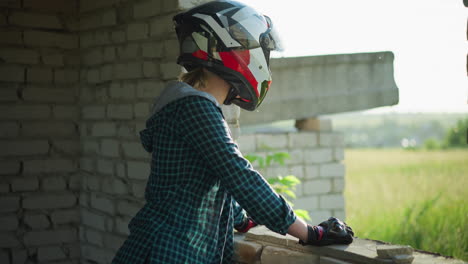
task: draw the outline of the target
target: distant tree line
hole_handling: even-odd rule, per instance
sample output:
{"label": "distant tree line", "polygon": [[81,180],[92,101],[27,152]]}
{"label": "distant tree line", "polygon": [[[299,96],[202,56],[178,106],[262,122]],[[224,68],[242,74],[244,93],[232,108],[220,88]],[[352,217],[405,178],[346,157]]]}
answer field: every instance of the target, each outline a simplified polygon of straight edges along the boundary
{"label": "distant tree line", "polygon": [[389,114],[385,115],[365,115],[343,116],[333,120],[334,129],[343,133],[345,138],[346,147],[353,148],[390,148],[401,147],[410,149],[419,148],[435,149],[444,148],[463,148],[468,147],[467,140],[467,131],[468,117],[463,115],[439,114]]}
{"label": "distant tree line", "polygon": [[[460,148],[464,148],[468,147],[467,140],[467,131],[468,117],[466,113],[395,113],[373,114],[353,113],[352,112],[322,117],[332,119],[333,130],[343,133],[345,141],[346,147],[351,148],[399,148],[401,147],[411,149],[423,148],[430,149],[451,148],[455,147]],[[265,124],[253,126],[241,126],[242,134],[265,133],[295,132],[294,124],[295,120],[286,120],[270,124]]]}
{"label": "distant tree line", "polygon": [[467,118],[458,120],[455,126],[451,127],[447,132],[443,140],[439,141],[435,139],[429,139],[424,142],[424,147],[428,149],[451,148],[468,148],[468,116]]}

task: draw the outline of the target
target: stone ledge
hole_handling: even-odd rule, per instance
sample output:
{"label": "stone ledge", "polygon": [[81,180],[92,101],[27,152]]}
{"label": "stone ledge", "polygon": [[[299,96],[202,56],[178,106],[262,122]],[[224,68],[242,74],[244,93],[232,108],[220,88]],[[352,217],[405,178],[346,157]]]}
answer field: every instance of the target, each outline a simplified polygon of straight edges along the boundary
{"label": "stone ledge", "polygon": [[[338,264],[355,263],[372,264],[395,263],[402,263],[425,264],[433,263],[444,264],[461,264],[466,262],[432,253],[417,250],[412,253],[413,260],[409,262],[397,262],[397,259],[383,258],[378,258],[377,249],[383,246],[388,247],[387,243],[379,241],[356,238],[352,244],[348,245],[334,245],[322,247],[308,246],[303,246],[299,244],[297,239],[289,235],[283,236],[273,232],[262,226],[252,229],[246,234],[235,234],[235,257],[236,263],[255,264],[263,263],[262,260],[269,260],[268,264],[273,262],[270,260],[275,259],[274,263],[280,264],[285,263],[304,263],[317,264],[334,263]],[[407,246],[401,246],[408,254],[412,252],[407,250]],[[304,257],[304,261],[300,261],[301,257]],[[293,255],[293,259],[287,258]],[[397,248],[396,245],[391,248]]]}

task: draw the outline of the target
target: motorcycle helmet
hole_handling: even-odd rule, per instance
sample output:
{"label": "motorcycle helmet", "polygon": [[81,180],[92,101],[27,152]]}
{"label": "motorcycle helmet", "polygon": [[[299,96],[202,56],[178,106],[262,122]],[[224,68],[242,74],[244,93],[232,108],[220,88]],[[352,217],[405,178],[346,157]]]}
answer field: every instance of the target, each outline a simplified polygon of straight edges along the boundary
{"label": "motorcycle helmet", "polygon": [[242,3],[226,0],[209,2],[195,7],[185,12],[178,14],[173,18],[177,35],[180,45],[180,54],[176,62],[189,71],[201,67],[213,72],[228,82],[231,88],[224,104],[229,104],[233,103],[246,110],[253,111],[261,104],[271,85],[271,75],[269,64],[270,50],[281,50],[281,43],[270,19],[266,16],[260,14],[252,8]]}

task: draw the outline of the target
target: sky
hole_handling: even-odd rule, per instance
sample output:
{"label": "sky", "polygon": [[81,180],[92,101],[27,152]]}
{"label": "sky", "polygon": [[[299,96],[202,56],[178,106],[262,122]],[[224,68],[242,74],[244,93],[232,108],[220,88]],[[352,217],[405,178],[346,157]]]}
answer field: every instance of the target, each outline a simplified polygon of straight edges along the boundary
{"label": "sky", "polygon": [[369,111],[374,113],[389,112],[468,112],[468,82],[466,61],[468,52],[467,29],[468,8],[464,7],[462,0],[348,0],[291,0],[287,1],[259,0],[239,0],[269,16],[280,35],[286,51],[273,55],[277,57],[287,57],[366,52],[391,51],[395,54],[394,69],[396,82],[399,89],[400,101],[397,106],[382,107]]}

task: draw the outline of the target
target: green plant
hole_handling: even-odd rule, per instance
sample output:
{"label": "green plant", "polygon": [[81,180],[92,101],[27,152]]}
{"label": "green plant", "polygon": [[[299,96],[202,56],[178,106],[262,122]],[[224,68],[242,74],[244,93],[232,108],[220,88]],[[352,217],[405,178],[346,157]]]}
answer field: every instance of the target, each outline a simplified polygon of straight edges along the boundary
{"label": "green plant", "polygon": [[[296,197],[295,193],[296,185],[300,184],[301,182],[296,176],[292,175],[283,176],[278,174],[277,176],[268,178],[267,180],[268,182],[276,192],[282,195],[291,207],[295,206],[287,197],[291,199],[295,199]],[[257,155],[253,154],[245,155],[245,158],[252,163],[256,161],[260,169],[263,169],[269,167],[274,163],[276,163],[282,166],[285,166],[285,160],[290,158],[289,154],[285,152],[275,152],[277,153],[268,154],[264,157]],[[298,217],[300,217],[305,220],[311,220],[308,211],[300,209],[295,209],[294,211]]]}

